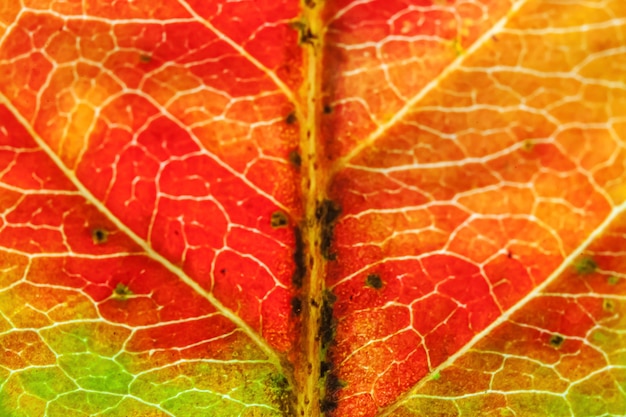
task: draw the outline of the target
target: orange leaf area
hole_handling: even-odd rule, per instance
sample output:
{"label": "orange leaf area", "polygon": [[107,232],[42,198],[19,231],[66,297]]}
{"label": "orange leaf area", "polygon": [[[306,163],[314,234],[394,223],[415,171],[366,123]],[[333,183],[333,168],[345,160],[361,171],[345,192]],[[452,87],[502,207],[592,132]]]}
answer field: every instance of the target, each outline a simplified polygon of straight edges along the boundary
{"label": "orange leaf area", "polygon": [[[579,349],[590,327],[608,317],[596,312],[603,302],[595,298],[594,315],[567,300],[542,297],[527,299],[578,251],[611,213],[619,212],[625,199],[619,185],[624,181],[624,84],[611,79],[614,72],[591,70],[608,54],[623,63],[624,27],[598,23],[593,30],[580,30],[576,22],[607,18],[604,11],[582,6],[526,4],[493,35],[482,33],[453,64],[455,71],[443,77],[432,66],[429,70],[436,87],[420,86],[410,107],[401,102],[391,114],[403,116],[391,124],[381,119],[370,128],[356,125],[358,141],[344,145],[331,191],[345,214],[335,228],[338,263],[330,264],[328,282],[339,298],[334,307],[338,322],[336,346],[332,353],[337,375],[346,385],[340,392],[337,415],[369,415],[401,398],[421,397],[413,415],[427,415],[441,407],[441,415],[500,408],[515,415],[525,415],[528,398],[507,410],[505,393],[486,395],[496,379],[488,379],[482,386],[467,369],[481,365],[458,365],[456,356],[482,339],[499,341],[502,345],[486,349],[500,355],[498,367],[509,360],[505,341],[545,343],[554,332],[577,331]],[[362,81],[360,93],[344,92],[333,100],[379,106],[384,94]],[[491,329],[521,303],[534,324],[520,327],[510,324]],[[540,390],[520,377],[510,382],[509,390]],[[544,410],[565,416],[566,395]],[[380,52],[394,35],[383,35],[371,46]],[[570,366],[590,360],[586,352],[567,360]],[[348,51],[343,66],[350,66],[355,48],[344,47]],[[367,284],[370,276],[380,277],[381,289]],[[578,379],[565,376],[561,394]],[[344,44],[351,42],[353,31],[346,30]],[[391,87],[389,80],[378,74],[378,82]],[[334,130],[347,138],[351,135],[335,125]],[[422,393],[421,385],[441,389]],[[588,364],[594,371],[610,364]],[[432,371],[442,378],[427,382]],[[464,393],[472,405],[461,405]],[[375,69],[384,72],[386,66],[377,62]],[[480,400],[471,393],[486,392]],[[364,111],[375,119],[378,111]],[[358,75],[366,77],[370,71],[363,69]],[[571,320],[555,326],[564,316]],[[547,373],[538,385],[550,379]],[[459,373],[446,379],[447,372]]]}

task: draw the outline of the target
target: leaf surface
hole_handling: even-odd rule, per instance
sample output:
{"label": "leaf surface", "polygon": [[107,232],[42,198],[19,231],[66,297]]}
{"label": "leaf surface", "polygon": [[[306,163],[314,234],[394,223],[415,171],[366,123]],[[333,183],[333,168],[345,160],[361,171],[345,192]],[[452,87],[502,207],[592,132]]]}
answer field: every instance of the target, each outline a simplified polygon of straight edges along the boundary
{"label": "leaf surface", "polygon": [[0,414],[10,416],[258,416],[285,415],[328,416],[626,415],[624,240],[626,107],[626,8],[622,1],[444,1],[208,2],[194,1],[42,2],[0,3],[0,272]]}

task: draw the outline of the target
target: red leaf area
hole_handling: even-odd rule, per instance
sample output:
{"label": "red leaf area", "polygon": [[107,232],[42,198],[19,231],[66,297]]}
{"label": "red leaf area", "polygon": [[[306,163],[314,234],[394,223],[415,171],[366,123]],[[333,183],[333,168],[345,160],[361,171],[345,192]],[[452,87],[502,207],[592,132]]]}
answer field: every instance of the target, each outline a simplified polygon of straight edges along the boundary
{"label": "red leaf area", "polygon": [[[12,322],[23,327],[39,327],[81,316],[94,316],[94,311],[84,305],[82,295],[88,295],[97,305],[97,314],[108,321],[139,327],[125,347],[128,352],[146,355],[150,350],[151,367],[162,361],[208,356],[238,344],[237,326],[217,313],[209,303],[141,250],[138,246],[122,233],[79,193],[4,107],[0,112],[3,131],[11,131],[10,135],[2,137],[2,164],[13,168],[3,173],[3,210],[5,214],[1,237],[5,248],[12,248],[6,255],[8,263],[20,263],[21,271],[12,272],[4,283],[16,285],[13,304]],[[260,312],[250,308],[239,313],[258,326]],[[132,294],[132,298],[116,297],[115,289],[125,285]],[[94,230],[106,233],[106,244],[95,244]],[[221,267],[228,267],[229,253],[224,253],[224,261],[215,264]],[[264,314],[272,318],[270,307]],[[24,261],[24,254],[30,254],[28,262]],[[282,336],[277,342],[287,343]],[[264,288],[257,283],[257,292]],[[21,282],[23,274],[28,282]],[[237,296],[230,290],[233,300]],[[173,348],[182,348],[175,351],[167,351]]]}
{"label": "red leaf area", "polygon": [[[138,375],[177,364],[176,374],[199,379],[164,398],[152,388],[127,390],[163,415],[215,412],[190,399],[187,406],[172,405],[173,398],[202,387],[193,360],[262,363],[273,369],[239,367],[214,374],[268,395],[248,401],[252,415],[272,415],[301,407],[284,405],[310,389],[300,377],[313,360],[326,364],[311,413],[340,416],[525,415],[618,415],[626,413],[624,341],[624,229],[626,109],[626,10],[622,2],[432,1],[223,2],[221,1],[26,2],[0,7],[0,117],[1,255],[8,268],[0,280],[1,361],[10,396],[29,391],[9,374],[38,366],[58,366],[69,350],[57,340],[55,329],[88,323],[128,373]],[[315,281],[334,294],[329,348],[322,358],[302,358],[307,345],[321,342],[301,328],[313,305]],[[307,210],[307,199],[331,199],[342,211],[333,228],[330,260],[305,234],[317,221]],[[303,288],[294,287],[297,226],[304,231],[306,263],[323,262],[323,276],[306,275]],[[269,392],[256,374],[286,374],[288,389],[280,381]],[[312,184],[311,171],[293,162],[298,152],[327,183]],[[320,59],[321,79],[311,76],[311,60]],[[294,299],[304,303],[302,319],[294,311]],[[154,386],[168,387],[174,381],[160,376]],[[307,137],[310,125],[317,125],[320,137]],[[319,83],[320,97],[311,97],[311,83]],[[16,403],[0,396],[0,410]],[[320,33],[307,33],[308,25],[322,28]],[[234,390],[221,392],[228,403]]]}
{"label": "red leaf area", "polygon": [[[2,239],[6,247],[31,257],[28,282],[22,291],[34,291],[32,284],[49,284],[76,289],[94,299],[103,318],[133,326],[164,324],[138,333],[126,347],[129,351],[195,346],[223,335],[213,350],[230,349],[237,327],[168,270],[174,268],[191,278],[266,339],[279,353],[291,350],[296,335],[289,321],[293,236],[290,228],[272,229],[270,218],[277,209],[298,214],[298,174],[284,157],[295,146],[293,130],[285,127],[282,119],[292,106],[267,75],[228,43],[251,49],[267,44],[263,55],[255,57],[291,86],[299,74],[289,73],[296,46],[288,49],[274,41],[296,37],[288,27],[269,24],[292,17],[298,8],[275,4],[269,9],[255,8],[245,21],[232,22],[231,15],[244,15],[241,5],[199,7],[222,32],[208,28],[189,7],[164,3],[155,8],[150,1],[114,6],[89,1],[85,11],[79,3],[53,5],[27,4],[4,12],[18,24],[3,40],[0,88],[22,119],[19,123],[6,107],[2,107],[2,155],[5,218]],[[118,284],[127,286],[133,297],[123,302],[110,298]],[[59,157],[66,170],[61,173],[40,144]],[[168,263],[165,267],[144,252],[149,247]],[[99,231],[106,236],[106,244],[96,245],[93,234]],[[104,209],[120,223],[113,224],[97,211]],[[146,245],[141,249],[127,234]],[[68,176],[84,187],[78,191]],[[27,133],[22,124],[33,126]],[[62,291],[52,303],[62,299]],[[101,207],[90,205],[99,200]]]}

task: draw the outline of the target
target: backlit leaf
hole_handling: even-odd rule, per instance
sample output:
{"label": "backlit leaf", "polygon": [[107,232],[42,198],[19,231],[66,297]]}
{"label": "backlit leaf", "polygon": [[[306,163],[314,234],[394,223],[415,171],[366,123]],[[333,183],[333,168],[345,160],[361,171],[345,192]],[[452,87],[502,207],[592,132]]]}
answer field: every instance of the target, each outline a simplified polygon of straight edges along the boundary
{"label": "backlit leaf", "polygon": [[622,0],[359,0],[226,2],[190,0],[52,1],[0,2],[0,415],[5,416],[363,416],[601,416],[626,414],[626,185],[626,3]]}

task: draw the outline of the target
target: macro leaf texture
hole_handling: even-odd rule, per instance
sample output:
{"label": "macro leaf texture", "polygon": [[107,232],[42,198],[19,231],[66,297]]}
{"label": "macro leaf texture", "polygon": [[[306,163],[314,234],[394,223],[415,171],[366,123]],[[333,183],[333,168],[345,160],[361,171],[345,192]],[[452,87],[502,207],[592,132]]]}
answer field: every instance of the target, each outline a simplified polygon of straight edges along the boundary
{"label": "macro leaf texture", "polygon": [[193,0],[0,0],[0,416],[4,417],[383,416],[626,416],[626,2],[622,0],[283,0],[239,1]]}

